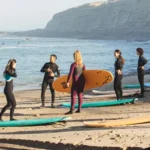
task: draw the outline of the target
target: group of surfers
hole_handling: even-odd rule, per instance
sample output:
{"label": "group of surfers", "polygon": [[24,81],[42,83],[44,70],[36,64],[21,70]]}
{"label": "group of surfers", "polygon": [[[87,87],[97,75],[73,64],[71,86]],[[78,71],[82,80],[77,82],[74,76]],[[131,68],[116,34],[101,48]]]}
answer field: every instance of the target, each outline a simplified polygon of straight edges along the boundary
{"label": "group of surfers", "polygon": [[[74,59],[74,61],[71,65],[67,81],[65,86],[69,88],[69,82],[72,77],[73,81],[73,82],[71,86],[71,105],[70,110],[66,113],[64,114],[73,114],[74,112],[74,107],[76,100],[76,96],[78,96],[78,102],[79,104],[76,113],[80,113],[81,111],[82,104],[83,100],[83,96],[85,81],[83,74],[83,71],[86,70],[86,66],[83,62],[81,52],[78,50],[76,50],[73,55]],[[45,107],[45,94],[47,87],[48,86],[49,86],[51,94],[51,108],[55,108],[54,104],[55,100],[55,90],[54,90],[52,85],[55,77],[60,77],[60,73],[59,66],[55,63],[57,59],[57,56],[53,53],[50,57],[50,61],[44,64],[44,65],[41,70],[44,74],[41,91],[41,103],[42,103],[41,107]],[[123,95],[122,86],[122,82],[123,74],[122,72],[125,61],[119,49],[118,49],[114,51],[114,56],[116,59],[114,66],[115,66],[114,91],[115,90],[117,100],[121,100]],[[16,106],[16,101],[15,97],[13,93],[13,78],[10,80],[6,80],[5,88],[4,89],[4,93],[6,97],[7,103],[2,109],[0,112],[0,121],[3,121],[2,118],[3,115],[8,108],[10,108],[10,120],[16,120],[14,117],[14,113]],[[147,60],[143,57],[144,51],[142,48],[138,48],[137,47],[136,52],[139,58],[138,61],[137,69],[138,75],[138,79],[140,84],[141,90],[141,94],[140,92],[139,97],[144,97],[144,66],[147,62]],[[17,61],[14,59],[10,59],[7,64],[3,73],[4,77],[7,75],[16,78],[17,76],[16,69],[16,65]]]}

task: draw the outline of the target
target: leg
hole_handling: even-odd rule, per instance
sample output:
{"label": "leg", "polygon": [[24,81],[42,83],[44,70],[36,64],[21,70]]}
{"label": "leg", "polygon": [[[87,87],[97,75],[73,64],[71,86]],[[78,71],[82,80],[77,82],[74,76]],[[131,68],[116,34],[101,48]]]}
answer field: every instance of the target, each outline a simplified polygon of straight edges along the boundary
{"label": "leg", "polygon": [[120,94],[120,98],[121,100],[123,95],[122,84],[122,76],[119,76],[119,82],[118,80],[119,84],[118,82],[118,89]]}
{"label": "leg", "polygon": [[6,110],[10,107],[11,107],[11,104],[9,100],[8,93],[5,93],[7,101],[7,103],[3,108],[1,111],[0,116],[0,120],[2,120],[2,117]]}
{"label": "leg", "polygon": [[78,110],[75,112],[80,113],[81,111],[81,110],[83,99],[83,94],[84,93],[80,92],[78,94]]}
{"label": "leg", "polygon": [[141,88],[141,96],[144,96],[144,70],[140,70],[139,72],[138,70],[138,78]]}
{"label": "leg", "polygon": [[11,93],[10,98],[11,105],[10,114],[10,120],[16,120],[12,117],[14,116],[14,111],[16,107],[16,101],[13,93]]}
{"label": "leg", "polygon": [[114,88],[116,95],[118,101],[120,98],[120,94],[119,90],[118,86],[119,88],[118,80],[118,76],[119,75],[115,76],[114,83]]}
{"label": "leg", "polygon": [[85,80],[82,76],[81,80],[79,80],[78,85],[78,89],[77,87],[78,91],[77,90],[78,98],[78,110],[75,112],[80,113],[81,111],[81,110],[83,99],[83,93],[85,84]]}
{"label": "leg", "polygon": [[51,94],[52,104],[51,102],[51,107],[54,108],[55,96],[55,92],[52,85],[54,80],[52,80],[49,82],[49,86]]}
{"label": "leg", "polygon": [[45,105],[45,93],[48,85],[46,81],[43,80],[41,92],[41,96],[42,104],[43,108]]}
{"label": "leg", "polygon": [[76,101],[76,97],[77,93],[75,89],[72,89],[71,94],[71,106],[70,111],[73,111],[74,110],[74,106]]}
{"label": "leg", "polygon": [[76,99],[77,92],[76,91],[73,87],[71,90],[71,107],[69,112],[65,113],[66,115],[71,114],[73,114],[74,107]]}

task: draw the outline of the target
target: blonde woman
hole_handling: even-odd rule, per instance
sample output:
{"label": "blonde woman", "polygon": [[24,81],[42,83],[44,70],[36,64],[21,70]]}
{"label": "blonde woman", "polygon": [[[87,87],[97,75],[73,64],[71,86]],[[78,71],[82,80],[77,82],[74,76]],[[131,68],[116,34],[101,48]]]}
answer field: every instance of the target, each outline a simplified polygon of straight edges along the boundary
{"label": "blonde woman", "polygon": [[74,107],[76,99],[76,96],[78,96],[78,111],[77,109],[76,113],[80,113],[82,105],[83,98],[81,97],[83,97],[83,93],[84,89],[85,81],[83,74],[83,71],[87,69],[86,68],[84,64],[83,63],[81,54],[79,50],[75,51],[73,55],[74,57],[75,62],[71,64],[70,70],[67,81],[67,87],[69,87],[69,82],[72,77],[73,79],[73,81],[71,89],[71,106],[70,111],[65,114],[73,114]]}

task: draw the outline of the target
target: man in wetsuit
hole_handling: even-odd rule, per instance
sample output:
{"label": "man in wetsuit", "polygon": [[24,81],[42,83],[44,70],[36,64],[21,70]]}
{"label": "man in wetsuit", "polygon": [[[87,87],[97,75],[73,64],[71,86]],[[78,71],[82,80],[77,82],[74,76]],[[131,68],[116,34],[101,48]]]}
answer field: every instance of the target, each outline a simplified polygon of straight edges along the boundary
{"label": "man in wetsuit", "polygon": [[[55,92],[52,86],[54,79],[54,77],[60,77],[60,73],[59,68],[57,64],[55,64],[55,62],[57,58],[58,57],[54,54],[53,53],[50,57],[50,62],[45,63],[41,70],[41,72],[44,72],[45,73],[42,85],[41,97],[42,103],[41,107],[44,107],[45,105],[45,94],[48,84],[51,92],[52,98],[51,96],[52,100],[51,107],[54,108],[55,94]],[[55,74],[56,72],[57,74],[57,75]]]}

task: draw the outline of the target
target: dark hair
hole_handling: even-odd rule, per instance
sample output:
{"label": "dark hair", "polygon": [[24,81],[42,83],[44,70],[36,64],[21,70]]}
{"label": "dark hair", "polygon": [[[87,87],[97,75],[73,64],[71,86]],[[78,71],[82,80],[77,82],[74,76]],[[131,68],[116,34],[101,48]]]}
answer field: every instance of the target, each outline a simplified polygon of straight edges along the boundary
{"label": "dark hair", "polygon": [[18,62],[14,59],[10,59],[7,64],[5,68],[4,73],[8,70],[9,71],[14,68],[12,66],[14,65],[12,64]]}
{"label": "dark hair", "polygon": [[50,55],[54,57],[57,59],[57,56],[54,54]]}
{"label": "dark hair", "polygon": [[119,54],[119,59],[121,59],[122,64],[125,64],[125,62],[124,58],[123,58],[120,50],[118,49],[114,51]]}
{"label": "dark hair", "polygon": [[144,54],[144,50],[141,48],[137,48],[136,50],[139,54],[141,56]]}

